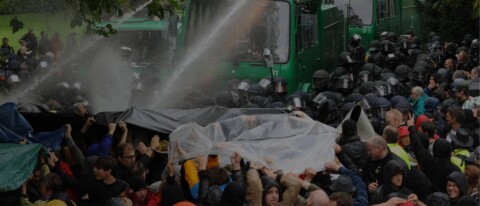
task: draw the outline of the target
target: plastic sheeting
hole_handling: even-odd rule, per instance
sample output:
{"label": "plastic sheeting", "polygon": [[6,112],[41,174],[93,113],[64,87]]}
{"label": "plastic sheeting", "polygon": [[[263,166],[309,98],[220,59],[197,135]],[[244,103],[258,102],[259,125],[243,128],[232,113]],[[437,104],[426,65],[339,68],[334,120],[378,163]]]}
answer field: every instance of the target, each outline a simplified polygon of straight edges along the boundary
{"label": "plastic sheeting", "polygon": [[39,144],[0,144],[0,168],[2,168],[0,171],[0,192],[9,191],[14,190],[20,187],[31,175],[36,164],[38,158],[38,154],[42,146]]}
{"label": "plastic sheeting", "polygon": [[306,167],[312,167],[319,171],[323,170],[324,163],[334,159],[334,151],[333,147],[337,133],[336,129],[327,125],[314,121],[284,114],[282,115],[244,115],[209,124],[203,127],[195,123],[189,123],[181,126],[175,130],[170,134],[169,157],[175,162],[196,157],[201,154],[217,154],[226,159],[235,152],[239,153],[246,160],[262,164],[275,170],[280,169],[286,172],[302,173]]}
{"label": "plastic sheeting", "polygon": [[367,116],[363,110],[360,105],[356,105],[346,116],[342,122],[337,128],[338,133],[340,134],[343,132],[342,129],[342,125],[345,120],[350,119],[356,121],[357,129],[357,134],[361,139],[365,141],[372,137],[376,134]]}

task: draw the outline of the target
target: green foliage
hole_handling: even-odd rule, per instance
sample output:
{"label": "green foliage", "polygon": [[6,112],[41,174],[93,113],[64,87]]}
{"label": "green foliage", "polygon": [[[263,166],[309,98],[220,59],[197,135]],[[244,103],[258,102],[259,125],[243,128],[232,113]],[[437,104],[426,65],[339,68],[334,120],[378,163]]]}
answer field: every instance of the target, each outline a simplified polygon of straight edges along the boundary
{"label": "green foliage", "polygon": [[[64,10],[68,9],[76,12],[71,20],[70,25],[72,28],[86,25],[87,31],[88,32],[104,36],[116,33],[116,30],[110,25],[102,27],[97,26],[97,23],[112,16],[122,17],[127,12],[133,11],[136,9],[132,6],[136,6],[151,2],[147,5],[148,15],[151,16],[156,16],[161,19],[165,17],[166,14],[173,14],[178,13],[182,10],[181,6],[187,1],[185,0],[106,0],[0,0],[0,14],[14,14],[34,12],[48,12],[52,13],[56,11]],[[14,18],[10,24],[14,33],[23,28],[23,23],[20,19]]]}
{"label": "green foliage", "polygon": [[465,34],[469,33],[478,36],[479,32],[478,0],[466,0],[462,1],[454,0],[444,0],[440,1],[436,0],[415,0],[420,17],[422,32],[422,36],[426,37],[432,31],[434,31],[443,38],[444,41],[450,41],[458,43],[461,42]]}

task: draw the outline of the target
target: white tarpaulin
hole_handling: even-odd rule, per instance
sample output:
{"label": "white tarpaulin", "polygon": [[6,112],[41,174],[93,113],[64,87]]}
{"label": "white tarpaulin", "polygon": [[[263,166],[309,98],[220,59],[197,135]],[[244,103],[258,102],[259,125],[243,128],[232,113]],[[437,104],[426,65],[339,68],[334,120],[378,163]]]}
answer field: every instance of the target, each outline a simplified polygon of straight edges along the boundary
{"label": "white tarpaulin", "polygon": [[359,104],[354,107],[350,111],[343,120],[341,124],[337,127],[337,130],[338,134],[342,134],[342,125],[345,120],[350,119],[354,120],[357,124],[357,134],[361,139],[365,141],[369,139],[375,135],[376,134],[367,116]]}
{"label": "white tarpaulin", "polygon": [[284,114],[282,115],[244,115],[229,119],[209,124],[203,128],[195,123],[191,123],[185,124],[179,127],[170,134],[169,157],[175,162],[196,157],[201,154],[217,154],[228,159],[234,151],[238,153],[246,160],[262,164],[273,169],[281,169],[285,172],[302,173],[306,167],[313,167],[318,171],[323,170],[323,163],[334,160],[334,151],[333,147],[337,133],[336,129],[327,125],[307,119],[296,117]]}

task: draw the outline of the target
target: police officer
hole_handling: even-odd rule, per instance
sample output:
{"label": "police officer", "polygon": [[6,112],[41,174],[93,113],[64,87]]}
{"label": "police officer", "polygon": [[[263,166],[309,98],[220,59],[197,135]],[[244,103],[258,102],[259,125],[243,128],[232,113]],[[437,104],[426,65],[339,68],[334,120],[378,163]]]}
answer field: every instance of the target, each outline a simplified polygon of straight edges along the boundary
{"label": "police officer", "polygon": [[362,65],[363,65],[365,61],[365,57],[366,53],[365,48],[364,48],[360,45],[361,37],[361,36],[357,34],[353,34],[350,39],[350,44],[349,42],[348,50],[353,58],[354,58],[354,61]]}

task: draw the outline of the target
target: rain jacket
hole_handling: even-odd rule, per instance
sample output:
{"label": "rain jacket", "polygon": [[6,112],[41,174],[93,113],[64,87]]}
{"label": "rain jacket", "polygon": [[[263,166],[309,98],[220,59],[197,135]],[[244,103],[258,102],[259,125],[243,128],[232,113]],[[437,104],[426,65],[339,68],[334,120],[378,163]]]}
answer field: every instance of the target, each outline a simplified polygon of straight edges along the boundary
{"label": "rain jacket", "polygon": [[343,152],[350,158],[358,169],[362,169],[365,165],[367,157],[367,148],[365,144],[363,143],[358,135],[352,135],[350,136],[341,138],[338,143],[341,147]]}
{"label": "rain jacket", "polygon": [[416,118],[420,115],[425,113],[425,100],[426,100],[428,96],[424,94],[424,95],[420,97],[416,100],[414,100],[410,97],[409,96],[408,101],[412,104],[414,113],[414,117]]}
{"label": "rain jacket", "polygon": [[[389,194],[396,192],[403,194],[407,196],[411,194],[411,190],[403,186],[405,182],[406,178],[406,172],[403,165],[397,160],[390,160],[386,165],[384,169],[384,184],[379,187],[374,193],[372,197],[371,203],[374,204],[378,204],[387,201],[388,199]],[[403,179],[402,184],[399,189],[396,189],[392,186],[391,181],[392,177],[399,171],[401,171],[403,176]]]}
{"label": "rain jacket", "polygon": [[433,152],[433,157],[428,150],[424,148],[419,139],[416,131],[414,126],[410,126],[409,128],[411,144],[418,162],[418,163],[432,184],[434,192],[441,192],[446,193],[446,179],[448,175],[455,171],[460,171],[457,166],[451,163],[450,160],[449,154],[442,156],[439,154],[448,153],[449,153],[448,148],[452,146],[445,140],[438,140],[434,143]]}

